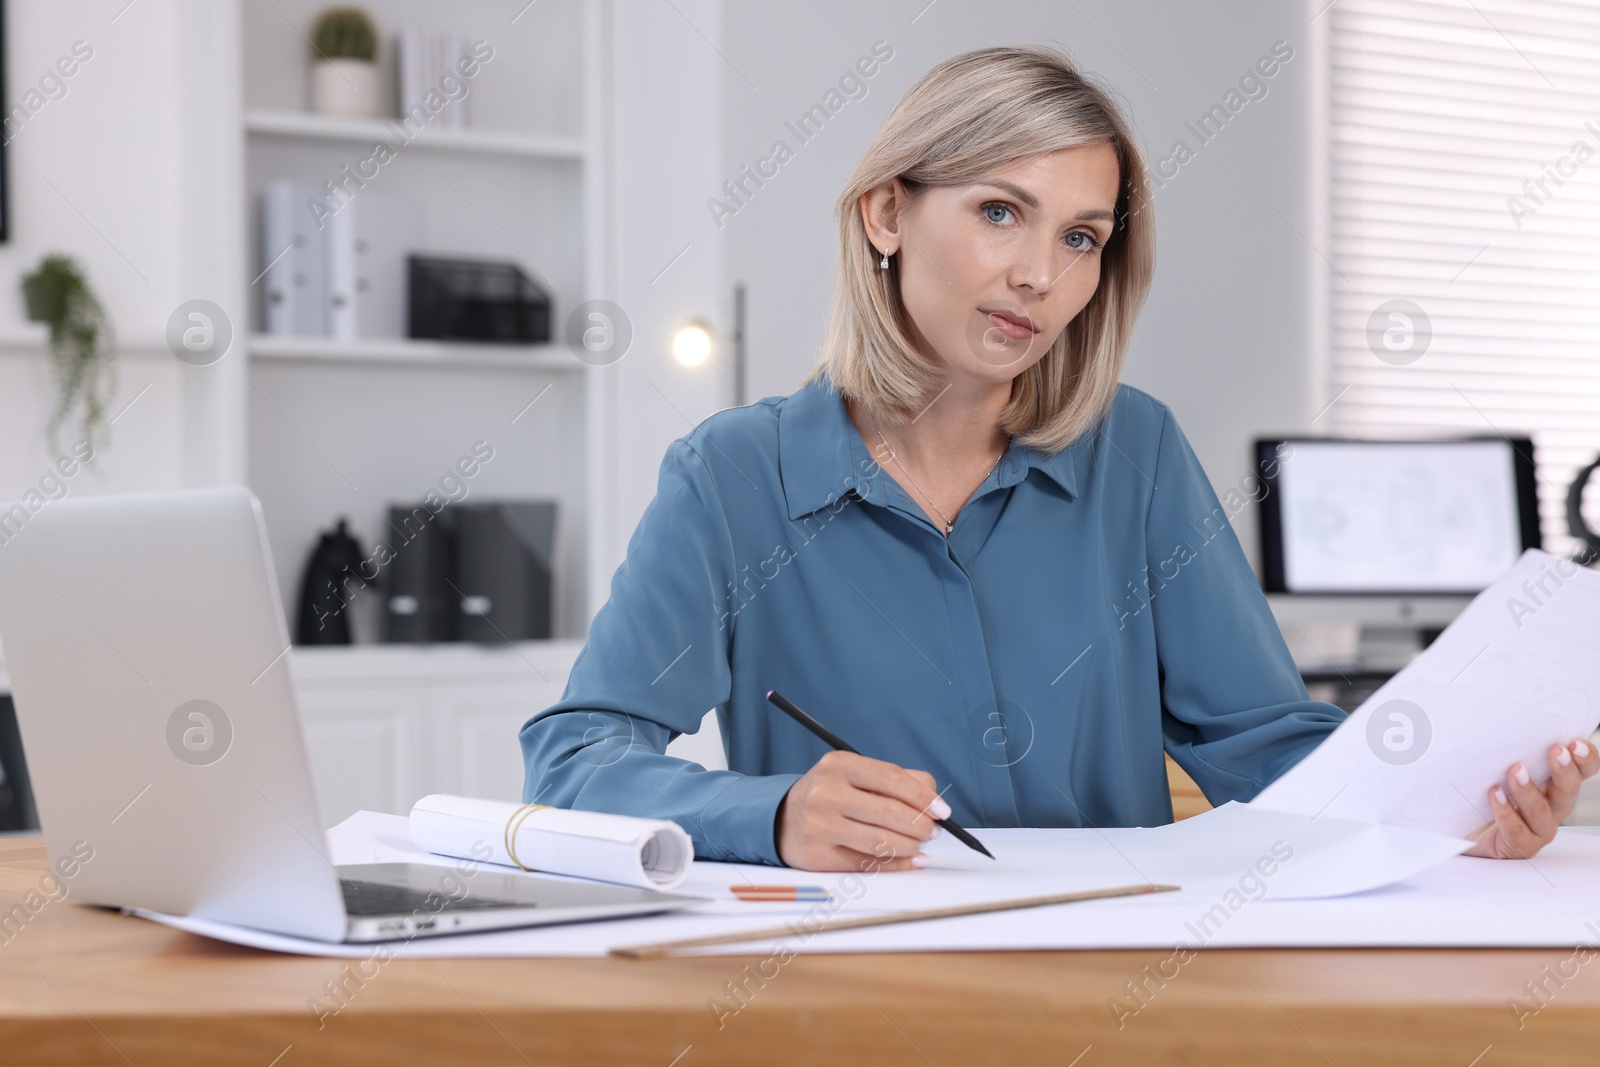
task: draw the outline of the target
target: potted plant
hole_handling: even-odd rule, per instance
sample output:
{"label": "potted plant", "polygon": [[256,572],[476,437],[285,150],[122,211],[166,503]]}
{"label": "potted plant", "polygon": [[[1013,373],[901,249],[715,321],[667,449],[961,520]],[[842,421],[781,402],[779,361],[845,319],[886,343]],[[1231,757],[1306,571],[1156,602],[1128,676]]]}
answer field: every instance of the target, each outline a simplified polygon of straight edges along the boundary
{"label": "potted plant", "polygon": [[372,20],[363,9],[356,7],[327,8],[318,16],[312,35],[311,101],[314,112],[344,117],[371,118],[382,113],[377,62],[378,37]]}
{"label": "potted plant", "polygon": [[82,408],[82,435],[91,448],[97,448],[97,437],[106,426],[105,416],[116,389],[114,334],[111,322],[89,285],[82,269],[73,257],[60,252],[45,255],[36,270],[23,276],[22,285],[28,318],[48,324],[52,367],[58,388],[57,403],[45,431],[53,449],[59,452],[58,430],[81,404]]}

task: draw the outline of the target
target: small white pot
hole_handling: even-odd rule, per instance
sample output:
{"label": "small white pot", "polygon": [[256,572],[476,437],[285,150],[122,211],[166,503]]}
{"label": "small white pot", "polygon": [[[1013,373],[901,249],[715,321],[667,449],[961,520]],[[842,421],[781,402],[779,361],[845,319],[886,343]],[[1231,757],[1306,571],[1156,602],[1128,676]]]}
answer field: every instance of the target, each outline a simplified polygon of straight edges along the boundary
{"label": "small white pot", "polygon": [[311,70],[311,106],[313,111],[322,114],[354,118],[378,118],[383,111],[377,63],[357,58],[341,57],[314,61]]}

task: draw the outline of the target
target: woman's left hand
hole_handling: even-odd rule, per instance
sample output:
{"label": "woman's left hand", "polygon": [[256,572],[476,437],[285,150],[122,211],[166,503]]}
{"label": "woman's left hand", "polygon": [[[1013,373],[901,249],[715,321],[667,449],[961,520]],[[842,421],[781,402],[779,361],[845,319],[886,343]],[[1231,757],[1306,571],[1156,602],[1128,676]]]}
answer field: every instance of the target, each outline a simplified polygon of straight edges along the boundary
{"label": "woman's left hand", "polygon": [[1530,772],[1519,762],[1509,769],[1504,787],[1497,785],[1490,789],[1488,798],[1493,819],[1467,836],[1475,843],[1465,855],[1501,859],[1518,859],[1531,857],[1554,838],[1559,825],[1573,812],[1581,782],[1600,771],[1600,754],[1590,742],[1580,739],[1563,746],[1552,746],[1547,755],[1552,775],[1543,790],[1533,783]]}

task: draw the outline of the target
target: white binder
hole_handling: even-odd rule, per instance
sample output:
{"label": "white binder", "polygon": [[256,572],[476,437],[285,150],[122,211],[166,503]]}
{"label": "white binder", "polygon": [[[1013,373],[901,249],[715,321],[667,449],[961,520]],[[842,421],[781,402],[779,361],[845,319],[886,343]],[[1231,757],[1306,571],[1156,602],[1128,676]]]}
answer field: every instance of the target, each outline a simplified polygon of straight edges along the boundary
{"label": "white binder", "polygon": [[333,338],[344,341],[371,338],[401,338],[408,335],[407,256],[418,248],[422,229],[420,207],[406,199],[363,189],[326,220],[327,272],[329,281],[328,315]]}
{"label": "white binder", "polygon": [[267,334],[324,336],[328,333],[324,235],[308,205],[320,192],[307,184],[280,179],[263,187],[261,206],[261,259],[257,271],[264,271],[262,323]]}

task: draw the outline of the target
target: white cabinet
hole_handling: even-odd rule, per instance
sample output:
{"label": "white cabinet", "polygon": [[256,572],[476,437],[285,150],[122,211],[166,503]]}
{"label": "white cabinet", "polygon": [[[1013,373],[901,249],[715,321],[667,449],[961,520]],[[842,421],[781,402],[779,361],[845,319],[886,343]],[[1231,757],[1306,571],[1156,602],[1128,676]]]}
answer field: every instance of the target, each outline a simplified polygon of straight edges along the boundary
{"label": "white cabinet", "polygon": [[[423,795],[440,792],[517,801],[522,797],[524,774],[518,732],[528,718],[560,700],[582,641],[550,641],[491,648],[466,645],[408,646],[364,646],[294,649],[291,664],[312,767],[326,825],[332,826],[361,809],[403,814]],[[699,732],[674,740],[667,752],[716,770],[727,767],[714,714],[709,713]]]}
{"label": "white cabinet", "polygon": [[424,691],[417,688],[301,689],[298,695],[311,766],[326,824],[333,825],[359,809],[399,812],[408,811],[415,787],[422,777],[420,734],[425,715]]}
{"label": "white cabinet", "polygon": [[[237,250],[244,277],[254,279],[290,249],[265,246],[260,198],[270,183],[288,179],[319,195],[318,222],[376,195],[406,209],[415,228],[405,252],[515,265],[552,300],[549,344],[426,341],[388,334],[410,331],[392,322],[359,339],[267,335],[261,307],[234,323],[244,361],[242,436],[249,484],[261,501],[286,612],[293,619],[303,566],[320,533],[344,518],[366,553],[400,549],[407,537],[388,526],[388,507],[419,502],[432,492],[450,499],[552,499],[558,506],[553,566],[553,635],[581,636],[613,569],[608,499],[615,495],[611,369],[568,344],[567,319],[597,299],[615,300],[606,192],[605,28],[611,5],[580,0],[546,0],[509,16],[485,0],[442,5],[423,0],[368,0],[384,64],[392,64],[394,37],[405,26],[460,33],[492,54],[468,80],[473,117],[466,129],[440,129],[424,118],[352,120],[305,111],[310,31],[325,0],[241,0],[243,55],[237,197],[248,237]],[[467,481],[451,473],[467,454],[492,457]],[[377,636],[357,610],[358,641]],[[387,296],[394,307],[405,307],[409,291]]]}
{"label": "white cabinet", "polygon": [[333,825],[360,809],[405,814],[420,796],[437,792],[520,800],[523,776],[518,731],[525,720],[560,698],[581,641],[525,642],[496,648],[452,644],[431,646],[384,645],[294,649],[292,667],[312,768],[327,825]]}
{"label": "white cabinet", "polygon": [[528,718],[559,700],[566,680],[564,674],[559,685],[532,680],[516,683],[491,682],[479,685],[458,681],[431,691],[431,713],[426,730],[433,759],[432,782],[428,790],[507,800],[521,800],[525,773],[517,734]]}

